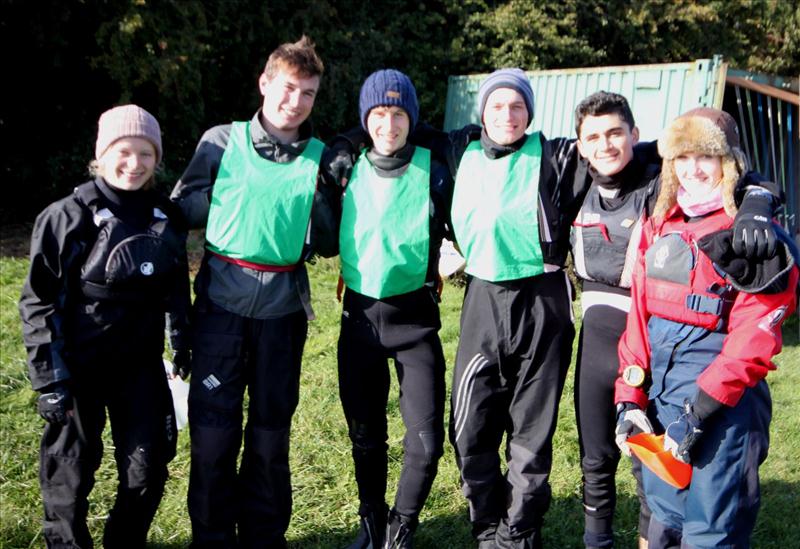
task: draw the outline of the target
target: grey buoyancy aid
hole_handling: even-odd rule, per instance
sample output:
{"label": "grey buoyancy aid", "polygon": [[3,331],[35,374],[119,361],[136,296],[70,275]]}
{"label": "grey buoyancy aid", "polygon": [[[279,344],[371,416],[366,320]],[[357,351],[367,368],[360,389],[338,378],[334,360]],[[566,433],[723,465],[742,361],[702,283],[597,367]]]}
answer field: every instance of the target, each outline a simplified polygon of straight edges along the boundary
{"label": "grey buoyancy aid", "polygon": [[598,186],[594,183],[588,191],[581,208],[574,222],[570,238],[576,274],[581,278],[623,288],[630,288],[633,269],[636,262],[643,216],[648,200],[649,187],[645,186],[630,193],[614,208],[605,207]]}
{"label": "grey buoyancy aid", "polygon": [[164,298],[172,285],[181,252],[181,237],[172,225],[164,211],[157,207],[153,208],[152,217],[145,228],[131,226],[103,205],[100,191],[93,180],[74,188],[76,199],[91,212],[93,225],[97,228],[96,237],[81,269],[80,282],[83,293],[89,298],[99,300],[151,300]]}

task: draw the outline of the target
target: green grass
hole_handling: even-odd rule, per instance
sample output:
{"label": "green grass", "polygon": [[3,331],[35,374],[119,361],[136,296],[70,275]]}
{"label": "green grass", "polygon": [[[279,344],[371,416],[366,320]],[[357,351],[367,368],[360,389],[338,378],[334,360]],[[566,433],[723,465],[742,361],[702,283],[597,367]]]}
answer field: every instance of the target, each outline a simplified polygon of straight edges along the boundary
{"label": "green grass", "polygon": [[[335,298],[336,262],[324,260],[310,268],[317,321],[311,323],[305,351],[300,405],[294,420],[291,457],[294,489],[294,512],[288,535],[292,547],[338,548],[347,545],[357,529],[357,500],[346,430],[338,398],[336,371],[336,345],[340,307]],[[40,526],[42,512],[37,480],[38,448],[42,422],[35,412],[35,395],[28,385],[16,303],[28,263],[24,259],[0,258],[0,544],[2,548],[43,547]],[[796,314],[786,328],[786,347],[776,361],[780,368],[769,376],[774,405],[770,456],[761,470],[763,500],[753,544],[757,548],[782,548],[795,546],[800,536],[800,523],[794,516],[800,508],[800,400],[796,395],[800,380],[800,347]],[[546,548],[581,548],[582,520],[578,448],[571,396],[573,387],[570,373],[560,411],[552,475],[553,501],[543,529]],[[421,519],[416,545],[422,549],[472,547],[464,500],[461,494],[452,450],[447,443],[439,473]],[[190,525],[185,503],[189,461],[188,431],[180,433],[178,454],[170,466],[171,477],[149,538],[152,547],[185,547],[190,539]],[[114,498],[115,478],[111,440],[106,436],[105,456],[91,500],[90,527],[96,541],[101,537],[104,517]],[[619,499],[616,527],[618,548],[635,547],[637,506],[632,478],[625,462],[618,477]],[[447,283],[441,307],[443,326],[441,334],[448,365],[448,388],[457,341],[459,315],[463,289]],[[395,383],[389,405],[390,423],[390,483],[396,482],[402,457],[401,444],[403,430],[398,408]]]}

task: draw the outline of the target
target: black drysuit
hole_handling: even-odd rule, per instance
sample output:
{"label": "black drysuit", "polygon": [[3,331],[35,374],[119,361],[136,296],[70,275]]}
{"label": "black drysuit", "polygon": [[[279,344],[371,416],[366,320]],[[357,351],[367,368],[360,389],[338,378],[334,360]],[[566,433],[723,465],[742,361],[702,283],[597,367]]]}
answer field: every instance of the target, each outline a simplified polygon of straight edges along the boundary
{"label": "black drysuit", "polygon": [[144,547],[147,532],[161,498],[167,476],[167,464],[175,454],[176,434],[174,414],[163,363],[165,311],[169,311],[170,338],[175,351],[188,349],[188,319],[189,295],[184,232],[180,227],[180,213],[166,200],[147,190],[117,191],[100,178],[79,186],[73,194],[49,206],[37,217],[31,240],[31,266],[19,304],[32,388],[46,394],[58,386],[66,386],[73,396],[73,409],[65,424],[47,423],[40,450],[40,482],[45,507],[44,536],[48,547],[93,546],[86,523],[89,496],[102,455],[101,433],[109,416],[118,472],[117,498],[106,523],[104,542],[105,547]]}

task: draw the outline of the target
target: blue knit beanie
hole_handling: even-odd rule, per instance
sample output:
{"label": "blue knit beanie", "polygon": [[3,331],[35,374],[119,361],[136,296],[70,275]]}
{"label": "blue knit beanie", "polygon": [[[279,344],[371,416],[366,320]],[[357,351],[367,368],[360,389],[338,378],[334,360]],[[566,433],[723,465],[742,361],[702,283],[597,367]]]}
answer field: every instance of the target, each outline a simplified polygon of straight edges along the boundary
{"label": "blue knit beanie", "polygon": [[396,69],[385,69],[373,72],[365,81],[360,89],[359,108],[362,127],[367,130],[367,117],[371,109],[380,106],[397,106],[403,108],[410,118],[410,130],[414,128],[417,122],[419,109],[415,88],[408,76]]}
{"label": "blue knit beanie", "polygon": [[516,91],[522,95],[528,111],[528,125],[533,120],[534,112],[534,97],[530,82],[525,72],[518,68],[505,68],[494,71],[481,84],[478,94],[479,112],[482,120],[487,99],[494,90],[501,88],[510,88]]}

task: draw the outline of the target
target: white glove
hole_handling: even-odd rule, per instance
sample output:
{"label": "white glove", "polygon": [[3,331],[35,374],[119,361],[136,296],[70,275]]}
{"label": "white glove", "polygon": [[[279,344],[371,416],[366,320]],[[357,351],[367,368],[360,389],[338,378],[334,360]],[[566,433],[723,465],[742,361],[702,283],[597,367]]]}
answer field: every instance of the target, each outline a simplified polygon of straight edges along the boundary
{"label": "white glove", "polygon": [[626,402],[617,405],[617,422],[615,432],[615,442],[625,456],[631,456],[631,451],[626,441],[637,430],[641,432],[649,433],[653,433],[653,428],[646,415],[645,411],[639,408],[633,403]]}

